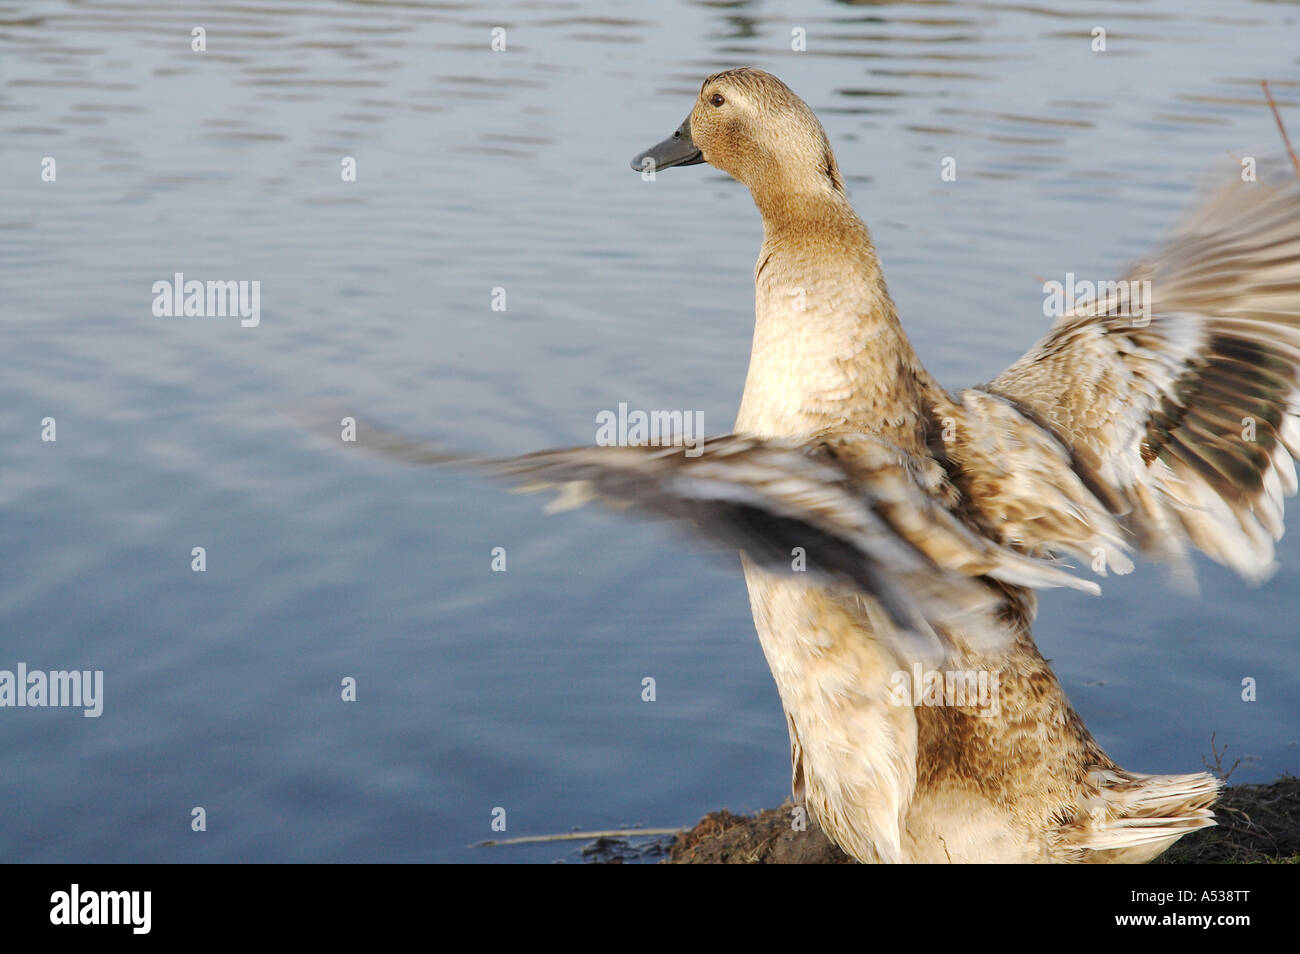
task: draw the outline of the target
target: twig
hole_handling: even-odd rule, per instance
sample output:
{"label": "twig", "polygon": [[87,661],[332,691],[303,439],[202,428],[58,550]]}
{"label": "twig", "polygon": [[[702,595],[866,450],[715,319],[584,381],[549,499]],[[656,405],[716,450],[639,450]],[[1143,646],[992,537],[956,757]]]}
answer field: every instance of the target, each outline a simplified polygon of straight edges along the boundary
{"label": "twig", "polygon": [[1226,783],[1229,777],[1241,763],[1240,757],[1225,772],[1222,765],[1222,760],[1228,749],[1226,742],[1221,751],[1216,748],[1216,733],[1212,731],[1211,742],[1211,751],[1214,757],[1213,766],[1203,755],[1202,760],[1208,770],[1219,778],[1222,782]]}
{"label": "twig", "polygon": [[477,843],[473,847],[495,847],[531,843],[541,843],[572,840],[594,840],[602,838],[675,835],[683,830],[679,828],[661,828],[659,829],[642,829],[560,833],[549,835],[525,836],[499,840],[489,840]]}
{"label": "twig", "polygon": [[1289,156],[1296,171],[1297,178],[1300,178],[1300,162],[1292,146],[1281,116],[1269,89],[1268,80],[1261,80],[1261,85],[1270,108],[1273,114]]}

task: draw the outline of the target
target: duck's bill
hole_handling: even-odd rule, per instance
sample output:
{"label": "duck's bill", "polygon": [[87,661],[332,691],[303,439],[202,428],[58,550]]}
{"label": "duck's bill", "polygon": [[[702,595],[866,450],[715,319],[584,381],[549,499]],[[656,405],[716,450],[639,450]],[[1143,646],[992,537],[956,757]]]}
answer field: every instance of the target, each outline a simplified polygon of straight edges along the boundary
{"label": "duck's bill", "polygon": [[670,167],[698,164],[705,161],[700,150],[692,140],[690,128],[689,116],[670,137],[634,157],[631,162],[631,168],[638,172],[652,172]]}

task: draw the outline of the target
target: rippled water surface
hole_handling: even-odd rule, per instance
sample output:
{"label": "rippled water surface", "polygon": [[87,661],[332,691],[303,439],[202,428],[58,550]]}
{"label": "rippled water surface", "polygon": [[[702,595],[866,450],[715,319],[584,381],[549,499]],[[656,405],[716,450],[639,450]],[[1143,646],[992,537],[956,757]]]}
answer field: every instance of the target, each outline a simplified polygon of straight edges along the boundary
{"label": "rippled water surface", "polygon": [[[1300,6],[1288,2],[1004,3],[760,3],[104,3],[0,3],[0,668],[103,669],[106,701],[98,720],[68,709],[0,709],[0,858],[44,861],[555,860],[567,847],[474,848],[500,806],[512,835],[692,822],[707,810],[768,808],[788,794],[787,730],[750,621],[743,582],[729,561],[698,554],[665,530],[590,511],[544,517],[539,502],[454,473],[410,470],[322,445],[280,415],[283,406],[326,397],[466,449],[507,452],[594,441],[596,412],[619,406],[699,410],[710,433],[730,429],[747,362],[759,220],[744,189],[707,165],[640,181],[627,159],[678,126],[707,72],[747,63],[777,72],[819,113],[878,245],[907,329],[930,368],[952,386],[987,380],[1041,334],[1043,276],[1109,276],[1160,238],[1215,159],[1277,151],[1278,135],[1257,83],[1265,77],[1300,135]],[[1215,732],[1243,782],[1300,770],[1300,696],[1295,627],[1300,550],[1294,534],[1279,547],[1280,573],[1257,590],[1204,563],[1200,597],[1176,595],[1157,567],[1107,584],[1103,599],[1055,592],[1044,597],[1037,637],[1093,732],[1121,765],[1153,773],[1199,770]],[[152,285],[174,275],[261,282],[261,321],[154,317]],[[939,181],[943,157],[957,158],[958,181]],[[1258,680],[1258,702],[1241,702],[1242,678]],[[357,702],[340,702],[342,678],[356,678]],[[492,548],[505,547],[508,572],[491,572]],[[192,547],[206,548],[207,572],[191,572]],[[193,807],[207,810],[207,832],[190,831]],[[57,442],[39,439],[45,417],[57,421]],[[1091,50],[1093,28],[1106,29],[1106,53]],[[643,678],[656,679],[656,702],[641,701]],[[207,52],[191,50],[193,28],[205,28]],[[341,181],[343,158],[356,160],[357,181]]]}

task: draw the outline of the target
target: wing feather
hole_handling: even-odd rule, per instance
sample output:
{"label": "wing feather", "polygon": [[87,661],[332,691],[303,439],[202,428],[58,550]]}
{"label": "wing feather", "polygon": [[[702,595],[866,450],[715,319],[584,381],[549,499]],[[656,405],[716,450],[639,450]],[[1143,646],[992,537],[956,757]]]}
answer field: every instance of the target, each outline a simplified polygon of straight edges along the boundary
{"label": "wing feather", "polygon": [[[1106,300],[1066,313],[1043,340],[987,387],[1048,428],[1069,449],[1073,468],[1142,551],[1181,563],[1189,543],[1254,582],[1266,578],[1274,568],[1274,544],[1284,533],[1284,498],[1297,493],[1295,459],[1300,453],[1300,188],[1283,162],[1259,163],[1274,173],[1254,183],[1234,182],[1215,193],[1154,256],[1130,269],[1125,281],[1150,281],[1149,310],[1138,320],[1121,312],[1122,302]],[[1062,543],[1042,535],[1031,542],[1050,550]],[[998,502],[978,503],[993,510],[988,519],[997,521]]]}
{"label": "wing feather", "polygon": [[[679,447],[585,447],[543,451],[513,458],[477,457],[450,452],[436,444],[358,421],[355,446],[411,465],[467,467],[505,479],[523,491],[553,490],[564,507],[594,502],[646,516],[671,519],[714,547],[739,548],[762,569],[794,575],[804,572],[811,583],[845,586],[879,603],[898,632],[889,635],[911,656],[949,653],[960,639],[962,648],[995,649],[1009,637],[997,615],[1006,598],[1005,586],[1069,586],[1097,593],[1096,583],[1075,577],[1051,561],[1036,559],[988,539],[962,521],[917,479],[924,466],[888,443],[866,435],[837,433],[806,444],[731,435],[706,440],[698,457]],[[311,429],[333,435],[314,414]],[[799,547],[806,562],[793,559]]]}

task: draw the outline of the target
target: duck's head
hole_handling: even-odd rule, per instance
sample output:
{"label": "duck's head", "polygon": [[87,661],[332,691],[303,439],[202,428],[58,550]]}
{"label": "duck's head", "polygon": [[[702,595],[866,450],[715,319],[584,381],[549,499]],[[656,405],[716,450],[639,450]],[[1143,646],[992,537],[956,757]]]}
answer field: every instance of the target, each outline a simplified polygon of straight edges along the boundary
{"label": "duck's head", "polygon": [[632,169],[641,172],[706,162],[726,172],[758,194],[762,191],[779,189],[790,193],[831,189],[842,194],[845,186],[825,133],[814,112],[777,77],[755,68],[739,68],[710,75],[704,82],[692,112],[671,137],[632,158]]}

